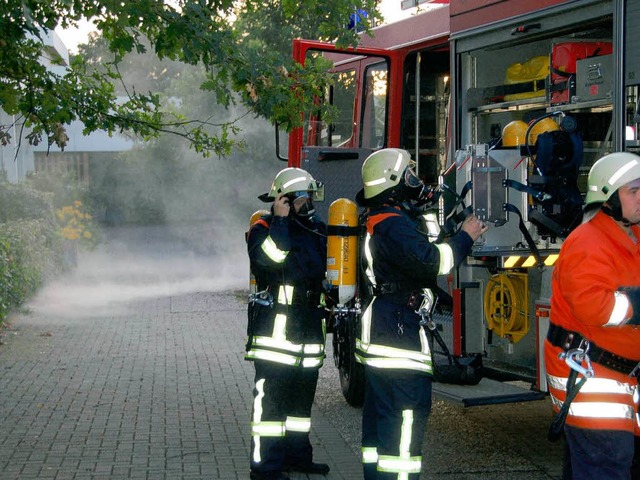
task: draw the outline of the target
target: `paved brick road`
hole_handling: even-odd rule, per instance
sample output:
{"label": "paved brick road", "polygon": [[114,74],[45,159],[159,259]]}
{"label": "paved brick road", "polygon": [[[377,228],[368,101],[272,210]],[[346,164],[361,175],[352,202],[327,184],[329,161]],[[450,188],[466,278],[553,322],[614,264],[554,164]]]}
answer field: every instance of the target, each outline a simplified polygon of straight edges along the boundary
{"label": "paved brick road", "polygon": [[[200,293],[152,299],[128,304],[116,314],[78,317],[47,316],[39,313],[17,315],[6,332],[5,345],[0,347],[0,478],[4,479],[248,479],[248,424],[251,404],[252,366],[243,360],[244,306],[234,293]],[[323,413],[318,410],[312,439],[317,459],[332,464],[330,479],[356,479],[361,477],[359,460]],[[293,478],[308,478],[299,474]]]}
{"label": "paved brick road", "polygon": [[[226,242],[234,248],[222,251],[225,242],[215,242],[215,228],[199,228],[186,240],[183,231],[152,228],[114,230],[103,248],[82,258],[76,270],[45,288],[25,312],[14,317],[4,333],[4,345],[0,345],[0,480],[63,479],[205,479],[244,480],[248,478],[249,421],[253,372],[251,364],[244,361],[245,293],[213,293],[222,290],[246,288],[248,268],[242,242]],[[549,401],[466,409],[435,401],[423,448],[423,478],[430,480],[554,480],[560,478],[562,446],[548,443],[545,433],[552,416]],[[321,370],[312,433],[317,460],[329,463],[333,469],[326,479],[362,480],[359,455],[361,410],[348,407],[341,396],[329,346],[329,357]],[[308,478],[298,473],[295,480]]]}

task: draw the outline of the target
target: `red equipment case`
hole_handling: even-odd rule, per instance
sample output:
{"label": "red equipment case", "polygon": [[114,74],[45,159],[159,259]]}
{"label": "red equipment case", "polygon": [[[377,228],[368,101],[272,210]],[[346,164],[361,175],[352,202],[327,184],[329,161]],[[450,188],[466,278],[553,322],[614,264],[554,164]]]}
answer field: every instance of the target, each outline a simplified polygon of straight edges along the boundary
{"label": "red equipment case", "polygon": [[598,56],[611,54],[613,51],[613,46],[612,42],[606,41],[572,41],[568,42],[556,43],[552,46],[551,63],[550,102],[553,105],[565,104],[570,102],[572,97],[575,93],[577,60]]}

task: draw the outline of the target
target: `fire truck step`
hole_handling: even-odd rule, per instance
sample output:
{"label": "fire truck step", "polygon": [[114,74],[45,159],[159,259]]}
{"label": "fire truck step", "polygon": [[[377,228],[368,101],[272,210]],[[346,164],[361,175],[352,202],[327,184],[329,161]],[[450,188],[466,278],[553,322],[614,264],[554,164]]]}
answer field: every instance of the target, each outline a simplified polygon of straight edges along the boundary
{"label": "fire truck step", "polygon": [[438,383],[433,383],[433,395],[438,399],[443,400],[466,407],[541,400],[545,398],[545,393],[530,389],[511,383],[501,382],[487,378],[483,378],[478,384],[473,386],[465,385],[458,385]]}

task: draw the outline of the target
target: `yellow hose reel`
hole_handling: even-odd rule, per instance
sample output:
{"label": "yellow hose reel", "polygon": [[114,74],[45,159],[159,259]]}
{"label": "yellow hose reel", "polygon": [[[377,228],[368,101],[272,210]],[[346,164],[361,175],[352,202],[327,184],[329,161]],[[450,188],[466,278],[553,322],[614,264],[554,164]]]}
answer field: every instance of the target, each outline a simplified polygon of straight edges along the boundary
{"label": "yellow hose reel", "polygon": [[529,331],[528,308],[528,279],[527,274],[511,272],[496,274],[490,278],[485,291],[484,308],[489,330],[502,337],[516,343]]}

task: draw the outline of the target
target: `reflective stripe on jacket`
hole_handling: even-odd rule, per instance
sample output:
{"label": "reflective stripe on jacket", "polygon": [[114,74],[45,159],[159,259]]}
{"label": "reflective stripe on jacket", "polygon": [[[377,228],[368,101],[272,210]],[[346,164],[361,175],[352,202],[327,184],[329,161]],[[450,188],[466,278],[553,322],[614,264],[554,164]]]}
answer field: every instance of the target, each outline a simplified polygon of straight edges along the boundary
{"label": "reflective stripe on jacket", "polygon": [[418,219],[414,219],[401,209],[387,206],[370,210],[367,219],[367,236],[364,255],[367,259],[367,276],[374,285],[391,284],[407,286],[406,292],[392,295],[375,296],[363,315],[361,331],[356,341],[356,358],[359,362],[371,367],[419,371],[429,375],[433,373],[432,358],[424,328],[418,324],[421,319],[407,303],[409,293],[436,284],[436,276],[450,272],[452,268],[463,260],[472,245],[472,239],[464,232],[458,233],[446,243],[438,244],[430,243],[427,232],[421,230]]}
{"label": "reflective stripe on jacket", "polygon": [[252,305],[253,317],[250,321],[248,349],[245,358],[249,360],[264,360],[292,366],[315,368],[322,366],[325,354],[326,327],[323,308],[318,303],[326,268],[326,237],[324,224],[316,220],[299,221],[286,217],[275,217],[268,214],[253,224],[247,236],[247,246],[251,264],[251,270],[255,276],[258,291],[268,290],[273,297],[273,305]]}
{"label": "reflective stripe on jacket", "polygon": [[[356,361],[375,368],[382,368],[410,370],[433,374],[432,357],[424,327],[419,325],[420,317],[412,310],[401,304],[389,304],[375,297],[362,315],[362,325],[360,334],[356,341]],[[372,326],[373,311],[379,320],[375,330]],[[385,319],[392,319],[391,323],[383,321]],[[398,320],[394,325],[393,320]]]}
{"label": "reflective stripe on jacket", "polygon": [[[635,378],[626,377],[622,380],[611,379],[611,371],[595,365],[595,377],[587,379],[574,400],[570,404],[566,422],[570,425],[581,428],[590,429],[623,430],[640,434],[640,418],[637,413],[639,397],[638,385]],[[547,378],[554,410],[558,411],[564,402],[567,394],[566,388],[568,372],[562,372],[558,375],[554,375],[548,371]],[[552,365],[551,372],[556,369]]]}
{"label": "reflective stripe on jacket", "polygon": [[323,365],[325,353],[326,325],[322,310],[319,305],[295,304],[296,287],[287,285],[281,285],[278,290],[273,306],[253,306],[258,310],[258,321],[262,324],[255,327],[250,344],[249,350],[244,357],[249,360],[265,360],[292,366],[301,366],[307,368],[318,368]]}

